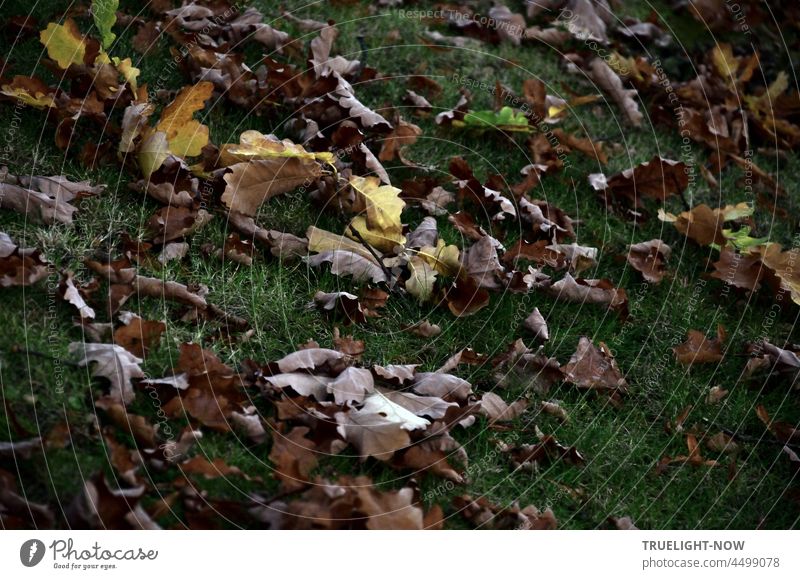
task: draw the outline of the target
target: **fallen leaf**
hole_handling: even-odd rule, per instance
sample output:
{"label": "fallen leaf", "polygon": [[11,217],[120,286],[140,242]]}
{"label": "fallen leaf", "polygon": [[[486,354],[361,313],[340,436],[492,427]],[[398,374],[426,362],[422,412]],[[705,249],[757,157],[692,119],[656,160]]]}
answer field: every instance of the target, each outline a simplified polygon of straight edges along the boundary
{"label": "fallen leaf", "polygon": [[589,67],[589,73],[592,80],[604,91],[609,94],[630,123],[635,127],[641,126],[643,116],[639,109],[638,104],[634,98],[639,95],[635,89],[625,89],[619,76],[602,58],[596,57],[591,60]]}
{"label": "fallen leaf", "polygon": [[156,131],[165,133],[170,152],[180,157],[190,157],[199,155],[202,149],[208,142],[208,127],[193,119],[193,115],[204,108],[205,102],[211,97],[213,90],[213,84],[205,81],[182,89],[173,101],[162,111],[160,119],[155,128]]}
{"label": "fallen leaf", "polygon": [[658,239],[652,240],[631,245],[628,249],[627,262],[635,269],[640,272],[646,281],[657,284],[662,280],[666,272],[666,264],[671,254],[671,247]]}
{"label": "fallen leaf", "polygon": [[74,21],[68,17],[63,25],[51,22],[40,34],[40,41],[46,47],[49,57],[57,62],[61,69],[65,70],[71,65],[83,65],[87,46]]}
{"label": "fallen leaf", "polygon": [[717,337],[713,339],[707,339],[703,332],[696,330],[689,330],[687,334],[687,341],[673,348],[677,361],[684,365],[689,366],[699,363],[716,363],[722,360],[724,354],[723,345],[726,338],[726,332],[722,325],[719,325],[717,331]]}
{"label": "fallen leaf", "polygon": [[524,412],[528,405],[527,401],[523,399],[517,399],[511,404],[506,403],[501,397],[491,391],[483,394],[480,400],[480,413],[488,418],[492,422],[500,422],[511,421],[518,417]]}
{"label": "fallen leaf", "polygon": [[281,482],[282,488],[289,492],[304,489],[309,481],[309,476],[318,464],[316,446],[313,441],[306,436],[310,432],[307,427],[298,426],[293,428],[287,433],[283,433],[273,430],[272,435],[273,444],[269,456],[270,461],[275,465],[275,475]]}
{"label": "fallen leaf", "polygon": [[50,275],[52,267],[38,249],[25,249],[18,247],[6,233],[0,231],[0,287],[28,286],[36,283]]}
{"label": "fallen leaf", "polygon": [[565,381],[573,384],[583,389],[595,389],[612,393],[626,393],[628,385],[613,356],[605,344],[601,342],[598,348],[587,338],[581,336],[577,349],[563,369]]}
{"label": "fallen leaf", "polygon": [[221,199],[230,210],[254,217],[263,203],[274,196],[290,191],[306,183],[311,183],[322,175],[322,168],[318,163],[297,157],[266,159],[234,164],[224,178],[227,185]]}
{"label": "fallen leaf", "polygon": [[535,308],[522,324],[528,330],[534,334],[534,338],[541,341],[547,341],[549,338],[549,332],[546,321],[537,308]]}
{"label": "fallen leaf", "polygon": [[127,405],[135,399],[135,394],[131,380],[146,377],[139,365],[144,361],[133,355],[122,347],[115,344],[101,344],[74,342],[69,345],[69,350],[71,354],[83,352],[83,358],[77,363],[81,366],[86,366],[91,363],[97,364],[92,371],[93,376],[103,377],[109,380],[111,387],[109,395],[114,400]]}
{"label": "fallen leaf", "polygon": [[355,446],[363,458],[371,456],[381,460],[389,460],[394,452],[410,445],[409,432],[420,429],[426,429],[430,422],[417,416],[376,391],[364,399],[361,409],[352,409],[346,413],[341,412],[336,414],[336,420],[339,425],[337,429],[343,438]]}

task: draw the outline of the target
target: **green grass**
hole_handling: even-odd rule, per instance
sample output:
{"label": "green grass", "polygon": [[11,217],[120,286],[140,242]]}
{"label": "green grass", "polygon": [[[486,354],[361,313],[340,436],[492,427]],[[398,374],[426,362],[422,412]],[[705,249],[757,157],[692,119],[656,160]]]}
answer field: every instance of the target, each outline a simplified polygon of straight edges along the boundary
{"label": "green grass", "polygon": [[[711,423],[760,438],[765,432],[753,409],[763,403],[775,417],[795,423],[800,417],[797,395],[786,388],[752,389],[741,378],[743,345],[764,335],[777,342],[796,335],[797,307],[786,308],[772,326],[764,327],[772,301],[764,292],[751,298],[725,291],[719,280],[705,280],[706,261],[713,256],[654,219],[635,227],[601,205],[585,181],[586,174],[602,170],[609,175],[659,154],[673,158],[680,156],[680,139],[661,125],[635,130],[619,125],[615,105],[603,102],[575,109],[561,128],[624,147],[604,169],[577,154],[571,155],[573,186],[566,180],[546,177],[536,194],[579,220],[577,243],[600,248],[600,266],[584,276],[610,279],[630,292],[631,316],[626,323],[599,307],[558,302],[540,293],[492,295],[491,305],[470,318],[456,319],[444,308],[421,305],[393,295],[383,317],[345,330],[367,343],[363,363],[419,363],[428,371],[465,346],[493,356],[523,335],[520,324],[535,305],[550,323],[551,339],[544,351],[566,363],[582,335],[610,345],[632,388],[621,409],[613,408],[603,399],[561,384],[550,393],[570,412],[567,425],[537,411],[538,397],[514,427],[537,427],[578,448],[588,462],[582,469],[557,463],[536,472],[513,471],[504,457],[493,451],[510,433],[487,430],[485,422],[453,433],[468,451],[474,472],[467,486],[449,489],[441,479],[422,478],[422,493],[443,491],[436,500],[444,505],[456,494],[484,495],[496,503],[551,506],[563,528],[604,528],[607,516],[629,516],[642,528],[792,528],[798,525],[800,510],[783,495],[794,479],[789,463],[767,435],[760,443],[744,443],[733,481],[726,468],[675,466],[659,476],[652,469],[661,456],[685,454],[685,436],[665,433],[664,424],[692,404],[686,425]],[[189,256],[161,271],[144,269],[143,273],[210,287],[209,300],[249,320],[255,332],[247,341],[214,340],[219,324],[180,322],[176,306],[132,298],[124,308],[168,324],[160,346],[142,367],[154,377],[176,366],[179,343],[192,340],[210,348],[233,367],[248,357],[263,362],[278,359],[309,339],[332,346],[332,323],[307,305],[316,291],[357,290],[350,280],[299,264],[287,265],[261,253],[250,268],[205,258],[199,248],[207,242],[219,246],[227,233],[223,215],[216,215],[213,222],[192,236]],[[73,446],[11,465],[31,501],[68,503],[86,477],[99,470],[111,472],[102,440],[93,426],[93,399],[104,387],[85,370],[64,365],[64,394],[54,394],[54,360],[13,351],[16,346],[66,361],[68,344],[83,338],[68,304],[58,303],[55,319],[46,318],[50,298],[41,287],[0,289],[0,380],[4,399],[27,430],[45,432],[65,419],[72,426]],[[419,41],[425,24],[384,9],[366,20],[368,3],[339,7],[328,6],[298,12],[298,16],[339,22],[336,51],[351,59],[361,53],[356,34],[365,34],[368,64],[378,69],[385,78],[355,87],[358,95],[370,107],[400,106],[407,74],[429,74],[445,89],[432,104],[443,111],[455,105],[459,87],[449,80],[454,73],[519,89],[525,77],[544,79],[550,92],[563,95],[565,86],[582,95],[593,91],[587,81],[563,73],[558,55],[538,46],[481,45],[472,51],[433,52]],[[62,174],[109,185],[105,195],[81,201],[74,228],[33,226],[14,213],[0,211],[0,227],[21,245],[42,247],[57,267],[70,267],[85,281],[80,259],[98,249],[111,249],[122,232],[141,239],[147,219],[160,206],[127,188],[136,177],[114,165],[87,172],[71,150],[65,154],[53,145],[53,129],[36,110],[23,110],[9,169],[14,174]],[[407,155],[444,176],[451,156],[464,155],[480,178],[498,172],[513,184],[528,161],[524,139],[451,132],[437,127],[431,118],[414,120],[425,132]],[[246,445],[227,435],[206,432],[196,450],[210,458],[219,457],[266,482],[231,480],[199,481],[214,496],[242,499],[245,492],[276,490],[268,460],[269,445]],[[257,220],[267,227],[302,234],[310,222],[338,232],[342,223],[295,193],[269,201]],[[728,354],[720,364],[687,369],[677,364],[669,351],[692,328],[712,334],[719,323],[730,331]],[[674,247],[668,277],[661,285],[648,287],[620,258],[628,244],[659,237]],[[281,134],[281,117],[256,117],[222,103],[205,113],[214,143],[233,142],[245,128]],[[375,462],[335,456],[319,465],[320,474],[365,473],[389,489],[407,482],[404,475]],[[729,167],[713,192],[699,175],[688,195],[693,202],[729,203],[747,200],[736,184],[743,172]],[[16,45],[9,56],[15,70],[56,81],[38,62],[43,52],[37,38]],[[759,207],[756,233],[789,246],[794,224],[776,219]],[[795,215],[800,195],[798,156],[792,154],[780,172],[789,196],[781,205]],[[143,80],[155,84],[168,59],[170,39],[163,38],[157,50],[139,62]],[[683,33],[692,51],[709,45],[686,16],[670,13],[668,21]],[[495,388],[490,368],[461,367],[458,371],[479,393]],[[444,329],[436,339],[422,339],[400,328],[426,318]],[[32,10],[42,26],[55,15],[62,2],[38,2]],[[709,388],[717,384],[731,391],[721,405],[710,406],[704,401]],[[112,53],[131,56],[130,31],[115,30],[119,37]],[[473,90],[473,109],[491,108],[491,94]],[[6,2],[1,9],[9,14],[27,14],[31,3]],[[14,106],[0,105],[0,133],[13,121]],[[389,170],[396,184],[414,173],[399,165]],[[437,219],[445,239],[460,240],[445,218]],[[0,414],[0,438],[16,437],[7,418]],[[275,2],[253,2],[270,18],[278,16]],[[509,401],[527,392],[524,384],[499,393]],[[163,88],[179,88],[184,82],[177,73],[164,80]],[[134,411],[153,417],[148,400],[137,400]],[[411,209],[403,217],[414,226],[423,214]],[[301,36],[290,24],[277,19],[274,26]],[[142,3],[122,2],[122,8],[133,14]],[[152,472],[154,484],[166,484],[170,477]],[[697,306],[688,309],[695,287],[699,287]],[[694,158],[701,163],[708,154],[694,147]],[[163,526],[180,525],[173,517],[164,517]],[[519,442],[535,442],[533,433],[523,434]],[[260,411],[272,413],[266,402],[257,402]],[[669,201],[669,210],[681,210],[679,201]],[[304,5],[299,2],[285,2],[291,10]],[[447,525],[464,526],[456,516]],[[387,40],[396,29],[400,40]]]}

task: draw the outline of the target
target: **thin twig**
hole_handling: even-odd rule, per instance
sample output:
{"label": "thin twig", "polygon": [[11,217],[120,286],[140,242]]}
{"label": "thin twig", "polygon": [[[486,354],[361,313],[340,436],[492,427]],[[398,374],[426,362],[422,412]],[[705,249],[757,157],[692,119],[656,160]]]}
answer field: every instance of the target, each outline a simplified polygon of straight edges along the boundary
{"label": "thin twig", "polygon": [[348,225],[350,230],[356,238],[367,250],[377,262],[387,277],[387,282],[390,289],[392,289],[394,276],[384,263],[382,259],[366,241],[360,233],[352,225]]}

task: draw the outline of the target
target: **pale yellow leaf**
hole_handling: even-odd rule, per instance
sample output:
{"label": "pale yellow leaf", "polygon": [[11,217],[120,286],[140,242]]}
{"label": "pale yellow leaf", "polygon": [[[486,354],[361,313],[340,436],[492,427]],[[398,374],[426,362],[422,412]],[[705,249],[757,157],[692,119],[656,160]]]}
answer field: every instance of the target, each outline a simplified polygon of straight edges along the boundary
{"label": "pale yellow leaf", "polygon": [[429,300],[432,294],[436,277],[436,271],[423,259],[419,256],[412,256],[408,263],[408,267],[410,276],[405,285],[408,292],[412,295],[418,298],[421,303]]}
{"label": "pale yellow leaf", "polygon": [[367,225],[371,230],[384,233],[398,233],[402,232],[401,213],[406,203],[399,196],[401,190],[390,185],[381,185],[378,177],[366,177],[354,176],[350,178],[350,183],[354,190],[363,197],[366,205],[366,219]]}
{"label": "pale yellow leaf", "polygon": [[168,144],[165,133],[160,131],[151,131],[140,144],[137,156],[142,173],[147,178],[161,166],[170,153]]}
{"label": "pale yellow leaf", "polygon": [[457,275],[461,268],[461,263],[459,257],[459,250],[457,246],[453,245],[447,245],[442,239],[438,239],[437,247],[422,247],[418,255],[430,265],[438,272],[443,275],[452,277]]}

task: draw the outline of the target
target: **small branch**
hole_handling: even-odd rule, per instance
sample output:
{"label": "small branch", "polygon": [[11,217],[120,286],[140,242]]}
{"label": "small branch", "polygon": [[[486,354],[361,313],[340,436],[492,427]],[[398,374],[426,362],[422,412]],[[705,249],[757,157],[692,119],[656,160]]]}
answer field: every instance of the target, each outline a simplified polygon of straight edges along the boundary
{"label": "small branch", "polygon": [[387,267],[380,256],[375,251],[365,240],[361,234],[350,224],[349,228],[352,233],[377,262],[387,277],[389,287],[392,288],[394,284],[390,282],[395,278]]}

